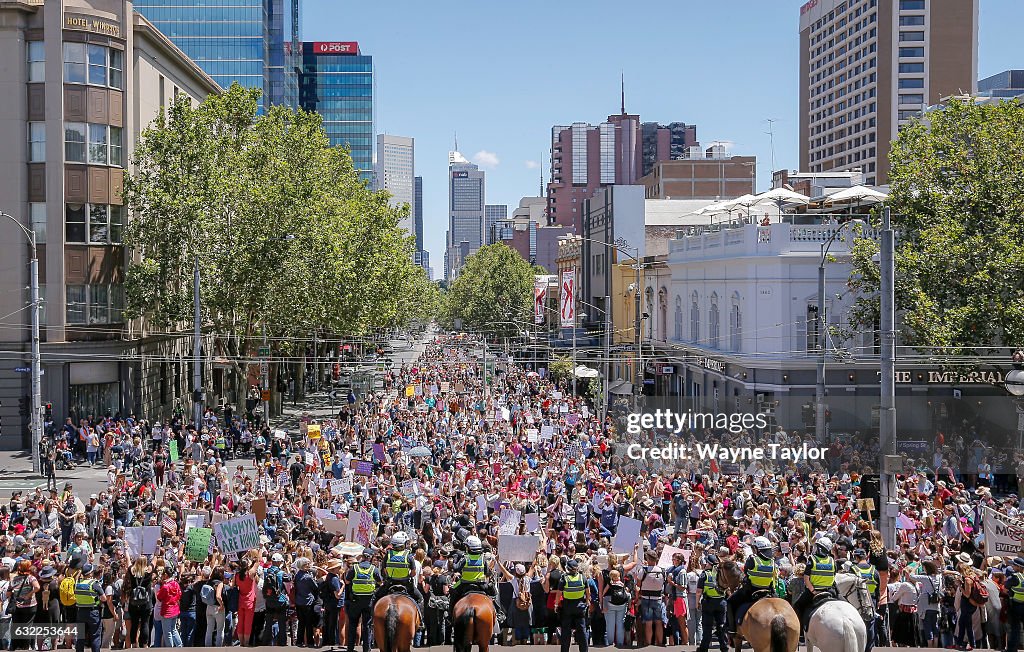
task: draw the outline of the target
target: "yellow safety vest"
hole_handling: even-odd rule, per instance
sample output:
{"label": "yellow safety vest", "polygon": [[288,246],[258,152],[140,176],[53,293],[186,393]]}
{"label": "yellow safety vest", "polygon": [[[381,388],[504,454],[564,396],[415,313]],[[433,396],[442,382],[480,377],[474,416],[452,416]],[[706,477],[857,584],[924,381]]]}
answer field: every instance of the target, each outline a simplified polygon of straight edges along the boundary
{"label": "yellow safety vest", "polygon": [[747,572],[748,579],[751,585],[756,588],[767,588],[771,586],[775,576],[775,565],[773,560],[764,558],[759,555],[754,555],[753,559],[755,564],[753,568]]}
{"label": "yellow safety vest", "polygon": [[826,557],[814,556],[808,571],[812,586],[816,589],[825,589],[833,586],[835,582],[835,562],[830,556]]}
{"label": "yellow safety vest", "polygon": [[583,576],[578,573],[574,575],[566,575],[564,588],[562,592],[563,599],[572,600],[578,600],[584,598],[585,594],[585,582]]}
{"label": "yellow safety vest", "polygon": [[1016,586],[1013,587],[1011,593],[1011,601],[1017,603],[1024,603],[1024,573],[1016,573],[1014,576],[1017,580]]}
{"label": "yellow safety vest", "polygon": [[96,583],[96,580],[87,580],[75,584],[75,594],[77,606],[87,608],[96,606],[99,602],[94,588]]}
{"label": "yellow safety vest", "polygon": [[369,565],[365,568],[360,564],[354,568],[354,577],[352,583],[352,590],[355,595],[368,595],[373,593],[376,589],[376,583],[374,575],[374,568]]}
{"label": "yellow safety vest", "polygon": [[485,577],[485,571],[483,555],[479,554],[466,554],[466,563],[461,572],[461,579],[464,581],[482,581]]}
{"label": "yellow safety vest", "polygon": [[719,589],[717,581],[717,571],[705,571],[704,578],[703,596],[709,598],[719,598],[723,597],[723,593]]}
{"label": "yellow safety vest", "polygon": [[409,553],[406,551],[390,551],[385,566],[385,571],[389,578],[394,579],[405,579],[409,577],[411,571],[409,567]]}
{"label": "yellow safety vest", "polygon": [[857,573],[865,582],[869,591],[873,596],[877,591],[879,582],[878,581],[878,574],[874,566],[872,565],[865,567],[858,565],[855,568]]}

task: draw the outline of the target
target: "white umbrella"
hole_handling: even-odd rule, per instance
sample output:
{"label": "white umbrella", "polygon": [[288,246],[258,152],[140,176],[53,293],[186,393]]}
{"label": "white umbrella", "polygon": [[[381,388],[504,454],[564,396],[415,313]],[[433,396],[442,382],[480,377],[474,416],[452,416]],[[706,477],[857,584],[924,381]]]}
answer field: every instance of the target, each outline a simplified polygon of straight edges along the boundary
{"label": "white umbrella", "polygon": [[595,378],[599,376],[599,372],[595,369],[588,367],[584,365],[580,365],[575,368],[575,376],[578,378]]}
{"label": "white umbrella", "polygon": [[869,204],[880,203],[884,201],[888,198],[888,194],[863,185],[857,185],[842,190],[828,196],[826,200],[827,203],[832,203],[848,201]]}
{"label": "white umbrella", "polygon": [[787,188],[776,188],[756,196],[757,200],[754,205],[766,202],[771,202],[780,206],[787,205],[805,205],[810,202],[810,198]]}
{"label": "white umbrella", "polygon": [[712,215],[727,212],[728,206],[732,200],[724,200],[715,202],[702,207],[693,212],[696,214],[703,215]]}
{"label": "white umbrella", "polygon": [[730,212],[739,208],[748,208],[756,202],[756,196],[751,194],[745,194],[743,195],[723,203],[719,208],[726,212]]}

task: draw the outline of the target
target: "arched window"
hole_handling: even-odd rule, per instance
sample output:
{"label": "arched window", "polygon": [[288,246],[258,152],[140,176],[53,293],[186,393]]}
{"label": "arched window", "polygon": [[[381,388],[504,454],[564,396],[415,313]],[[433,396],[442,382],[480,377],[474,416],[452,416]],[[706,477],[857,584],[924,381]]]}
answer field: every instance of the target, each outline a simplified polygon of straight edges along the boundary
{"label": "arched window", "polygon": [[720,340],[720,317],[717,294],[712,294],[710,303],[709,314],[709,329],[708,342],[710,347],[715,349],[719,348]]}
{"label": "arched window", "polygon": [[667,289],[663,287],[658,291],[658,308],[657,339],[664,341],[668,340],[667,321]]}
{"label": "arched window", "polygon": [[683,314],[682,301],[681,297],[677,295],[675,299],[674,330],[674,339],[679,340],[683,340]]}
{"label": "arched window", "polygon": [[700,313],[698,299],[698,293],[694,291],[691,297],[690,320],[690,339],[694,342],[698,342],[700,338]]}
{"label": "arched window", "polygon": [[734,293],[732,299],[732,304],[730,312],[730,349],[739,353],[742,349],[742,316],[740,306],[740,297],[738,293]]}

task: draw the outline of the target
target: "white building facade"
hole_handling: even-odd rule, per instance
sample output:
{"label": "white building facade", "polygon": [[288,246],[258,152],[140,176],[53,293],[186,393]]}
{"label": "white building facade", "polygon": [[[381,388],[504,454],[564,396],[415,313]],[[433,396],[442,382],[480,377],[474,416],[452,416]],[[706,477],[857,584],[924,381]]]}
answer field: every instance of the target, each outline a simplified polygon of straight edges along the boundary
{"label": "white building facade", "polygon": [[391,195],[390,205],[395,206],[407,205],[409,210],[408,216],[399,223],[410,235],[416,235],[414,209],[416,204],[415,187],[414,138],[387,134],[378,134],[377,139],[377,157],[375,167],[375,182],[377,190],[387,190]]}

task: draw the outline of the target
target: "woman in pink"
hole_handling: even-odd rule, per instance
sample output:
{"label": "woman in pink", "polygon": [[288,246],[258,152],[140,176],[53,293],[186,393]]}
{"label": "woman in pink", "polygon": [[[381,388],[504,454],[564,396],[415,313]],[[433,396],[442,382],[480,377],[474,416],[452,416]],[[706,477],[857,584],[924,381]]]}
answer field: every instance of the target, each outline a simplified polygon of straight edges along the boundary
{"label": "woman in pink", "polygon": [[257,566],[248,559],[242,559],[239,563],[239,569],[235,576],[235,584],[239,591],[238,603],[236,636],[241,646],[247,646],[249,643],[255,607],[257,582],[256,577]]}
{"label": "woman in pink", "polygon": [[182,592],[180,586],[174,577],[173,572],[165,568],[165,578],[156,594],[161,606],[161,616],[163,620],[163,647],[182,647],[182,640],[177,628],[177,624],[180,613],[180,600]]}

